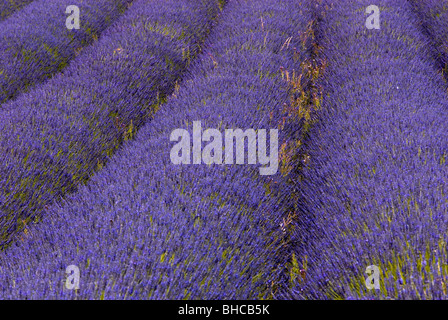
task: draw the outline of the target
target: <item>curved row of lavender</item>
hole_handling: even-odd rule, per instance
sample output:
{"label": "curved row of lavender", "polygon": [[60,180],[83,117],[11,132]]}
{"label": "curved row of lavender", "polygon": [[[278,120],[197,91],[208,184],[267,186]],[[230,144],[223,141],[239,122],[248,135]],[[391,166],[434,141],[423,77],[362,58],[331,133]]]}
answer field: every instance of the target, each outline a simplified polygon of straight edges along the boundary
{"label": "curved row of lavender", "polygon": [[89,47],[67,67],[63,74],[57,74],[46,83],[6,104],[7,108],[1,113],[0,132],[1,165],[0,172],[0,217],[1,245],[9,243],[12,234],[29,222],[37,222],[47,204],[68,192],[73,192],[79,184],[87,181],[91,174],[102,167],[123,141],[131,138],[139,126],[147,120],[157,106],[174,90],[175,84],[199,49],[219,13],[222,0],[185,1],[155,1],[136,1],[113,27],[106,30],[95,46]]}
{"label": "curved row of lavender", "polygon": [[[66,0],[36,0],[6,20],[0,22],[0,27],[2,31],[0,35],[0,105],[26,91],[36,84],[43,82],[57,72],[62,70],[76,56],[80,49],[90,44],[124,12],[131,0],[79,0],[75,2]],[[66,12],[66,8],[74,3],[80,8],[80,29],[69,30],[66,26],[66,20],[69,16]],[[2,105],[0,109],[9,108],[13,105]]]}
{"label": "curved row of lavender", "polygon": [[32,0],[0,0],[0,21],[4,20],[30,3],[34,1]]}
{"label": "curved row of lavender", "polygon": [[[296,70],[308,53],[296,51],[300,46],[300,33],[304,32],[311,17],[309,5],[290,0],[230,0],[226,7],[219,24],[210,36],[209,44],[188,78],[148,124],[141,128],[135,140],[127,143],[103,169],[75,194],[68,195],[62,206],[54,205],[48,211],[48,219],[28,232],[1,256],[0,283],[0,297],[7,299],[16,298],[145,299],[250,299],[276,296],[275,287],[280,286],[287,257],[280,255],[289,238],[281,224],[290,205],[290,195],[293,186],[284,183],[286,179],[279,172],[271,176],[260,176],[259,165],[174,165],[170,159],[170,152],[175,142],[170,142],[171,131],[183,128],[191,132],[192,121],[201,121],[202,129],[211,128],[222,130],[233,128],[254,129],[276,129],[284,114],[283,108],[289,101],[288,83],[282,78],[280,70]],[[80,290],[72,291],[65,288],[65,269],[72,264],[80,267]],[[280,131],[279,144],[300,129],[290,127]],[[111,62],[102,63],[103,69]],[[268,139],[268,155],[271,150]]]}
{"label": "curved row of lavender", "polygon": [[[447,151],[448,143],[448,99],[443,78],[434,65],[428,41],[419,28],[418,19],[409,3],[403,0],[383,0],[378,3],[380,10],[380,30],[365,28],[366,16],[365,11],[371,1],[347,1],[336,2],[322,20],[321,28],[324,32],[321,42],[328,62],[324,84],[325,96],[319,123],[310,132],[311,139],[307,144],[310,154],[310,165],[303,171],[304,181],[300,189],[307,204],[302,208],[308,215],[308,248],[300,254],[309,258],[305,285],[298,286],[291,294],[297,298],[372,298],[418,298],[431,299],[446,298],[446,285],[448,277],[447,251],[448,189]],[[375,264],[380,270],[380,290],[368,290],[365,283],[368,275],[365,268]],[[329,0],[322,4],[332,6]]]}
{"label": "curved row of lavender", "polygon": [[441,68],[443,68],[444,75],[448,78],[448,0],[428,0],[424,1],[412,0],[411,2],[415,9],[417,14],[421,19],[422,25],[427,34],[431,39],[433,46],[435,46],[436,58],[440,64]]}

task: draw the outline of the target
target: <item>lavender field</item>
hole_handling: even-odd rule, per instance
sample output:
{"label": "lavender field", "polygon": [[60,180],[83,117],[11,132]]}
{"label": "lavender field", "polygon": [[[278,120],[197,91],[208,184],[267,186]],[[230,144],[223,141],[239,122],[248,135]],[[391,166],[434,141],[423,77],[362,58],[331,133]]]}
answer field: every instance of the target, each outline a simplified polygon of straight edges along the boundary
{"label": "lavender field", "polygon": [[187,0],[0,0],[0,299],[133,300],[206,300],[447,299],[448,272],[448,0]]}

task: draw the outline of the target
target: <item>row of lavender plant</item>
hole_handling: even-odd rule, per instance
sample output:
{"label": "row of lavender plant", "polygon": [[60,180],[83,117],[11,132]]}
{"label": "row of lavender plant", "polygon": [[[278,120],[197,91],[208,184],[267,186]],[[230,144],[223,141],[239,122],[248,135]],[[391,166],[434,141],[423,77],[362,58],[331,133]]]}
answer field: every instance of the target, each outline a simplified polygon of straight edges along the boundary
{"label": "row of lavender plant", "polygon": [[423,29],[430,38],[432,43],[436,50],[435,53],[437,62],[438,62],[443,70],[445,77],[448,77],[448,0],[438,0],[420,1],[412,0],[411,2],[417,14],[420,18]]}
{"label": "row of lavender plant", "polygon": [[[33,86],[49,78],[57,72],[62,70],[80,51],[84,47],[92,43],[109,26],[122,14],[132,0],[80,0],[75,2],[71,1],[51,0],[38,0],[31,3],[9,19],[0,22],[1,33],[0,38],[0,105],[5,102],[28,90]],[[75,4],[80,9],[80,29],[67,29],[66,20],[69,16],[66,12],[67,7]],[[1,109],[13,107],[2,105]]]}
{"label": "row of lavender plant", "polygon": [[[447,185],[448,173],[446,161],[448,142],[448,100],[444,80],[434,65],[427,38],[423,34],[410,4],[402,0],[383,0],[378,2],[380,13],[380,29],[366,29],[366,10],[371,1],[343,1],[332,4],[330,0],[321,4],[331,8],[322,20],[323,36],[321,40],[328,66],[323,81],[324,97],[318,123],[310,131],[311,138],[306,144],[310,157],[309,164],[303,171],[304,180],[300,188],[304,205],[303,223],[307,226],[308,239],[306,249],[296,253],[307,258],[306,281],[290,292],[294,298],[368,298],[431,299],[446,298],[446,283],[448,279],[446,226],[448,219]],[[378,266],[380,289],[369,289],[366,285],[368,277],[367,266]]]}
{"label": "row of lavender plant", "polygon": [[34,0],[1,0],[0,3],[0,21],[4,20],[17,11],[18,11],[33,1]]}
{"label": "row of lavender plant", "polygon": [[100,169],[123,141],[132,137],[136,130],[154,111],[159,103],[174,89],[175,83],[199,49],[220,10],[223,1],[216,0],[190,1],[172,1],[160,3],[156,1],[137,1],[116,25],[106,30],[96,45],[85,49],[84,54],[73,61],[63,74],[58,74],[45,84],[7,104],[7,109],[2,111],[0,126],[0,147],[3,166],[0,170],[0,198],[2,245],[10,241],[10,235],[30,221],[37,222],[46,204],[66,193],[74,191],[79,184],[85,182],[94,171]]}
{"label": "row of lavender plant", "polygon": [[[0,295],[6,299],[16,298],[147,299],[251,299],[276,296],[277,280],[283,270],[286,258],[278,254],[288,240],[287,227],[281,224],[290,207],[289,196],[293,186],[283,183],[287,179],[279,172],[271,176],[261,176],[257,165],[176,165],[171,162],[170,151],[174,144],[169,139],[173,130],[183,128],[191,132],[192,121],[201,121],[202,129],[211,128],[222,130],[231,128],[252,129],[277,129],[285,113],[284,108],[290,101],[289,87],[283,72],[297,68],[309,52],[301,50],[300,32],[304,32],[311,18],[309,5],[290,0],[230,0],[200,60],[191,70],[191,75],[157,113],[152,121],[139,130],[135,140],[128,142],[103,169],[75,194],[68,195],[62,206],[56,205],[49,207],[47,222],[31,228],[1,256]],[[80,290],[72,291],[65,289],[66,267],[73,264],[80,268]],[[285,127],[280,133],[280,141],[290,138],[301,128]]]}

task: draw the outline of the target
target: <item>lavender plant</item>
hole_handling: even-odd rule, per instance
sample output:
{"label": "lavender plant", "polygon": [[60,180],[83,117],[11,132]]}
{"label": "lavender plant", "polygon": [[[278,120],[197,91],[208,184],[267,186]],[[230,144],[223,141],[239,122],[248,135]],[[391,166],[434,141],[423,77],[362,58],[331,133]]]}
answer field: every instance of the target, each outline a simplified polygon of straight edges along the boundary
{"label": "lavender plant", "polygon": [[131,0],[99,0],[95,1],[83,0],[77,2],[81,16],[81,24],[80,29],[69,30],[66,26],[66,20],[68,16],[65,12],[71,1],[51,0],[38,0],[31,3],[9,19],[0,22],[0,28],[2,32],[0,36],[0,99],[1,109],[7,108],[4,103],[21,93],[27,91],[33,86],[49,78],[55,73],[64,69],[67,65],[80,51],[84,47],[92,43],[109,26],[122,14]]}
{"label": "lavender plant", "polygon": [[0,3],[0,21],[2,21],[17,11],[18,11],[33,1],[34,0],[1,0]]}
{"label": "lavender plant", "polygon": [[439,65],[443,70],[445,77],[448,77],[448,1],[444,0],[436,1],[416,1],[412,0],[411,2],[421,22],[424,31],[430,39],[435,49],[435,58]]}
{"label": "lavender plant", "polygon": [[[447,1],[380,0],[377,4],[381,18],[378,28],[366,28],[366,10],[372,3],[362,0],[277,1],[259,0],[189,0],[151,1],[137,0],[113,27],[107,29],[96,44],[88,48],[61,73],[13,101],[5,102],[0,117],[0,216],[1,246],[10,246],[0,253],[0,297],[4,299],[234,299],[275,298],[316,299],[446,299],[448,272],[447,240],[448,205],[447,196],[448,99],[444,77],[447,71]],[[172,164],[170,133],[179,128],[191,131],[193,121],[201,121],[203,129],[280,129],[280,169],[274,176],[260,176],[258,165]],[[370,265],[379,267],[379,290],[366,287],[367,269]],[[80,268],[80,287],[72,290],[66,284],[68,266]],[[25,14],[20,12],[3,22],[5,26]]]}
{"label": "lavender plant", "polygon": [[215,0],[196,1],[139,1],[135,2],[124,16],[111,28],[106,31],[96,45],[88,48],[65,69],[63,74],[57,74],[45,84],[13,101],[8,102],[0,117],[0,132],[2,166],[0,170],[0,201],[2,246],[9,242],[11,234],[31,221],[38,221],[46,204],[68,192],[74,191],[79,184],[85,182],[94,171],[100,169],[124,140],[130,139],[141,124],[148,120],[157,107],[174,88],[175,84],[198,51],[220,10],[221,1]]}
{"label": "lavender plant", "polygon": [[[305,247],[295,253],[307,259],[306,281],[291,291],[292,297],[298,298],[339,299],[442,299],[446,298],[447,264],[446,244],[447,240],[446,226],[448,214],[447,189],[448,172],[446,164],[448,136],[448,122],[446,84],[434,64],[429,40],[421,31],[418,24],[419,20],[410,3],[402,0],[383,0],[378,2],[381,14],[380,30],[366,28],[364,11],[371,3],[367,1],[323,1],[322,5],[331,8],[322,19],[320,43],[323,47],[328,66],[323,79],[324,97],[318,123],[310,131],[310,138],[306,144],[310,157],[309,165],[303,170],[303,181],[300,188],[304,226],[299,231],[307,233]],[[366,288],[366,268],[371,265],[379,266],[380,273],[380,290]]]}
{"label": "lavender plant", "polygon": [[[177,128],[191,129],[192,121],[201,120],[204,127],[223,129],[227,128],[258,129],[278,128],[290,99],[289,85],[282,70],[294,70],[307,58],[308,50],[301,50],[301,35],[312,18],[310,4],[287,0],[274,2],[266,0],[230,0],[218,24],[210,36],[205,51],[191,68],[187,78],[147,124],[140,129],[134,140],[126,142],[101,171],[75,193],[67,195],[61,204],[55,203],[48,208],[43,224],[28,227],[16,242],[1,255],[0,296],[6,299],[28,298],[89,299],[244,299],[276,297],[275,288],[282,279],[283,267],[288,258],[279,254],[289,241],[287,226],[281,225],[292,204],[289,196],[293,186],[285,182],[289,178],[279,172],[273,176],[260,176],[257,165],[174,165],[170,159],[170,133]],[[80,287],[78,291],[64,289],[65,268],[72,264],[79,266],[81,273]],[[300,128],[286,127],[281,130],[280,141],[291,138]],[[140,77],[140,91],[147,87]],[[112,62],[102,63],[103,69]],[[191,2],[175,1],[184,5]]]}

